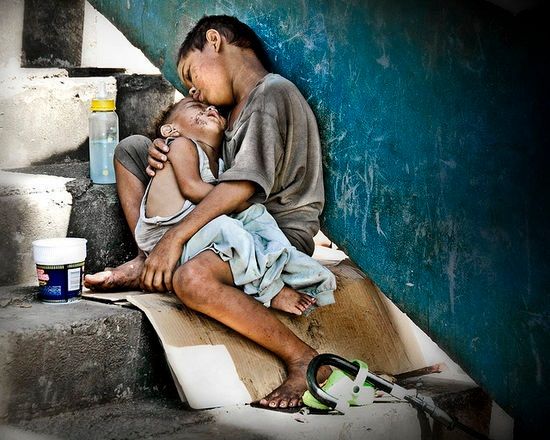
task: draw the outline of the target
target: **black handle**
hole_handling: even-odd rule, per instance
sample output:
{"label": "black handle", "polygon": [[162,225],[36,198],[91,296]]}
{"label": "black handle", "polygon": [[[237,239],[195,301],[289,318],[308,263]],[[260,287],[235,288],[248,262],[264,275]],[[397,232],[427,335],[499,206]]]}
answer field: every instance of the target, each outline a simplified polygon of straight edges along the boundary
{"label": "black handle", "polygon": [[[317,382],[317,373],[320,367],[324,365],[334,366],[343,371],[353,378],[355,378],[360,370],[360,366],[341,357],[333,354],[321,354],[312,359],[308,367],[306,378],[309,390],[314,397],[322,403],[332,408],[335,408],[338,400],[331,396],[322,389]],[[366,380],[380,390],[385,392],[391,394],[394,384],[383,379],[367,371]]]}
{"label": "black handle", "polygon": [[345,359],[333,354],[319,354],[310,361],[307,371],[306,377],[309,391],[317,400],[331,408],[335,408],[337,404],[337,399],[325,392],[320,386],[317,381],[317,374],[319,369],[325,365],[335,366],[351,376],[356,376],[360,367]]}

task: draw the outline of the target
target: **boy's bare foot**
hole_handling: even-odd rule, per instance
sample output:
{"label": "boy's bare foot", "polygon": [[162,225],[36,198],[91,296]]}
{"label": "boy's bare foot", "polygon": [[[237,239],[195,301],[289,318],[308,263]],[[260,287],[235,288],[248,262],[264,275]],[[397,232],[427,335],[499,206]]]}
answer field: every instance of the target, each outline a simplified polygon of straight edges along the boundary
{"label": "boy's bare foot", "polygon": [[135,258],[115,268],[92,274],[85,275],[84,282],[84,286],[92,290],[99,291],[134,290],[140,290],[140,277],[145,260],[145,256],[141,254]]}
{"label": "boy's bare foot", "polygon": [[290,313],[292,314],[301,315],[314,306],[316,300],[308,295],[301,293],[287,287],[284,287],[271,301],[271,307],[275,309]]}
{"label": "boy's bare foot", "polygon": [[[287,365],[287,376],[284,382],[277,388],[264,398],[259,401],[259,405],[268,408],[279,408],[283,409],[301,406],[301,398],[303,394],[307,389],[306,375],[308,366],[311,360],[319,353],[312,351],[303,357]],[[332,370],[328,366],[324,366],[319,369],[317,377],[318,383],[323,383],[330,375]]]}

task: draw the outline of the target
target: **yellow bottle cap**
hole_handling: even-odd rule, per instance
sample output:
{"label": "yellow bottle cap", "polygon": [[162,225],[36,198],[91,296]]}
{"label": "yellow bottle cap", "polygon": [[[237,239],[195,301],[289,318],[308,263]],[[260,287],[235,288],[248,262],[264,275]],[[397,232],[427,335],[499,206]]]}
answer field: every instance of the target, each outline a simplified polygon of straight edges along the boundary
{"label": "yellow bottle cap", "polygon": [[115,102],[113,99],[92,99],[91,106],[91,110],[94,111],[102,112],[113,111],[116,109]]}

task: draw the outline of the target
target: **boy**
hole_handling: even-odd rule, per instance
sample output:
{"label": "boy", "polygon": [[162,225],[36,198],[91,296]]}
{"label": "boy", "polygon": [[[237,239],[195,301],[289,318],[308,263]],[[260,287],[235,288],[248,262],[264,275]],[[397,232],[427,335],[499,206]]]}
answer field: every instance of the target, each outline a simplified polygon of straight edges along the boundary
{"label": "boy", "polygon": [[[202,18],[188,34],[179,52],[178,72],[195,99],[209,104],[232,107],[222,155],[227,169],[218,184],[180,223],[169,230],[157,244],[146,260],[143,254],[114,270],[86,277],[85,284],[93,288],[134,288],[138,285],[149,291],[174,291],[184,304],[217,320],[266,348],[281,358],[286,366],[287,376],[283,384],[259,402],[261,406],[274,409],[296,408],[303,393],[307,389],[306,376],[307,367],[317,352],[298,338],[267,309],[234,286],[229,264],[210,251],[206,251],[177,267],[184,245],[206,224],[220,215],[233,213],[246,201],[263,202],[292,244],[299,250],[311,255],[314,249],[313,236],[319,230],[319,218],[324,202],[320,140],[316,121],[311,109],[297,88],[286,79],[268,72],[267,57],[258,38],[250,28],[235,18],[226,16],[208,16]],[[148,175],[154,175],[154,170],[162,169],[169,147],[161,140],[156,140],[147,157],[147,149],[150,144],[146,139],[133,137],[122,142],[116,152],[115,168],[120,199],[127,220],[132,230],[139,216],[139,207],[147,179],[140,164],[149,162]],[[319,381],[327,379],[331,369],[322,368],[318,377]],[[289,296],[290,289],[286,285],[276,297],[282,299]]]}

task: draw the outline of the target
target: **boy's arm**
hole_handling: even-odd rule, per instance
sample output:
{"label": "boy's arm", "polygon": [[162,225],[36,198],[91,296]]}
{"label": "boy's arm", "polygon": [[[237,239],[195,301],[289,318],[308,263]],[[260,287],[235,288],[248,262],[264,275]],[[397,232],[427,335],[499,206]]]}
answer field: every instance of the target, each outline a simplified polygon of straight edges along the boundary
{"label": "boy's arm", "polygon": [[189,215],[185,216],[182,221],[171,228],[167,231],[146,259],[140,280],[141,286],[144,290],[161,292],[172,291],[172,277],[182,253],[183,247],[188,240],[201,228],[213,219],[221,215],[232,213],[255,193],[256,188],[253,182],[243,180],[239,181],[223,182],[214,187]]}

